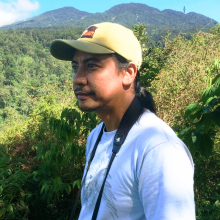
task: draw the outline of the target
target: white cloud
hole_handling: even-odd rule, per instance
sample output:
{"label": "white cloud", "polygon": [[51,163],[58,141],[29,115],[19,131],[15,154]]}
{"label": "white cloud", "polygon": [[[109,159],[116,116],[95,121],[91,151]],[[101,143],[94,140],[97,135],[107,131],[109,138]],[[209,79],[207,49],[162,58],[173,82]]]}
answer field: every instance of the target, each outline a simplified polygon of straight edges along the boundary
{"label": "white cloud", "polygon": [[38,9],[39,7],[39,3],[36,1],[32,3],[30,0],[19,0],[14,4],[17,9],[21,11],[34,11]]}
{"label": "white cloud", "polygon": [[5,3],[0,1],[0,27],[6,25],[13,23],[16,21],[25,19],[29,16],[31,11],[36,11],[39,7],[39,3],[36,1],[32,2],[32,0],[12,0],[11,2]]}

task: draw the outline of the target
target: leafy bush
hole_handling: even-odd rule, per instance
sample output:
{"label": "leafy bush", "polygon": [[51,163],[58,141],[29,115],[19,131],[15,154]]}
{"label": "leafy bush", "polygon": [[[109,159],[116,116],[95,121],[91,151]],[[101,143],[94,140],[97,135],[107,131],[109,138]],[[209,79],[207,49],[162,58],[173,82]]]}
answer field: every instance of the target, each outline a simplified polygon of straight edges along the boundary
{"label": "leafy bush", "polygon": [[161,57],[163,58],[164,64],[158,75],[159,80],[152,82],[152,87],[157,93],[154,97],[157,107],[158,116],[161,118],[171,126],[182,123],[185,109],[190,103],[194,103],[201,98],[202,92],[207,87],[207,78],[212,77],[207,75],[206,70],[212,63],[214,59],[220,59],[220,35],[215,35],[198,31],[192,35],[190,40],[186,39],[184,34],[179,35],[171,41],[169,41],[169,36],[164,38],[165,44]]}
{"label": "leafy bush", "polygon": [[216,75],[214,79],[211,79],[211,84],[203,93],[202,98],[198,102],[190,104],[186,109],[184,117],[185,119],[184,123],[186,127],[179,133],[179,137],[184,140],[193,155],[198,152],[203,156],[207,158],[210,156],[214,146],[214,139],[217,135],[218,127],[220,127],[220,60],[215,60],[213,65],[206,71],[210,74],[214,74]]}
{"label": "leafy bush", "polygon": [[31,193],[27,191],[27,180],[31,177],[31,173],[23,172],[22,169],[13,167],[10,165],[11,159],[5,154],[5,149],[1,147],[0,150],[1,150],[0,161],[0,218],[4,216],[8,216],[6,217],[14,219],[17,217],[21,217],[25,218],[27,216],[28,210],[28,204],[30,201],[31,197]]}
{"label": "leafy bush", "polygon": [[64,189],[68,195],[71,191],[71,187],[73,190],[76,185],[80,189],[80,184],[84,168],[85,154],[85,141],[88,134],[97,124],[97,119],[95,114],[89,114],[81,113],[76,109],[64,109],[61,114],[61,119],[50,118],[50,126],[55,136],[46,142],[41,142],[38,146],[38,158],[41,162],[38,167],[38,170],[34,172],[34,178],[37,179],[42,187],[41,189],[42,199],[47,201],[48,205],[49,205],[52,198],[59,199],[63,193]]}
{"label": "leafy bush", "polygon": [[[215,60],[206,71],[209,77],[207,81],[210,86],[204,90],[203,94],[200,100],[195,103],[190,104],[186,109],[184,117],[184,121],[181,126],[184,127],[178,134],[181,139],[186,143],[194,157],[195,167],[195,184],[197,215],[197,219],[206,220],[204,219],[215,220],[220,219],[220,177],[219,173],[220,167],[220,163],[219,159],[220,153],[220,147],[219,143],[220,137],[219,129],[220,125],[220,60]],[[212,78],[211,79],[211,75],[216,77]]]}

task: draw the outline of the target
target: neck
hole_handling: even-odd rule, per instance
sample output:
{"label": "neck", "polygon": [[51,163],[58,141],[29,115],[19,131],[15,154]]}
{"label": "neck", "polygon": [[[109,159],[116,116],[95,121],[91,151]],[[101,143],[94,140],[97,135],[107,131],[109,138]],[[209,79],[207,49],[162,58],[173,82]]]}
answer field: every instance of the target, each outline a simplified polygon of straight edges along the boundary
{"label": "neck", "polygon": [[115,103],[113,108],[109,110],[100,112],[96,112],[98,116],[104,123],[107,131],[109,132],[117,129],[118,128],[123,116],[131,103],[135,96],[136,95],[133,95],[127,98],[121,99],[123,100],[118,100],[117,103]]}

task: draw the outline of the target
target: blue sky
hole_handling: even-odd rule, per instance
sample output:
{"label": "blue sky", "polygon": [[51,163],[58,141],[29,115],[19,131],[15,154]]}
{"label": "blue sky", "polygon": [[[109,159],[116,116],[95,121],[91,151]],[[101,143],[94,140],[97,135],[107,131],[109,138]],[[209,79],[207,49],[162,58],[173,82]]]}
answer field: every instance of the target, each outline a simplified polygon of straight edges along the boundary
{"label": "blue sky", "polygon": [[139,0],[128,1],[124,0],[109,0],[105,2],[100,0],[97,1],[91,0],[45,0],[0,0],[0,26],[10,24],[15,22],[21,20],[41,14],[48,11],[68,6],[71,6],[83,11],[92,12],[90,13],[101,12],[107,10],[117,4],[134,2],[137,3],[142,3],[152,7],[158,8],[159,10],[170,9],[178,11],[183,11],[183,7],[186,6],[186,13],[193,12],[199,13],[211,18],[219,22],[220,22],[220,0],[179,0],[181,1],[173,0],[147,0],[143,1]]}

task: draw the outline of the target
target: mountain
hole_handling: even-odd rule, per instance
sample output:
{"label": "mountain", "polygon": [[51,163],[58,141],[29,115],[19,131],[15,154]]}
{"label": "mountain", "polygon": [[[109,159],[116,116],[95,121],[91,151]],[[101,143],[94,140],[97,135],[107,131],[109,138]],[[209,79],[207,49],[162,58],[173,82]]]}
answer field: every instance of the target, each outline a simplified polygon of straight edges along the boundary
{"label": "mountain", "polygon": [[165,35],[168,29],[173,35],[177,35],[181,32],[192,32],[196,30],[196,28],[201,29],[204,31],[207,31],[218,23],[218,22],[207,17],[203,15],[192,12],[185,14],[181,12],[168,9],[161,11],[155,8],[147,6],[148,5],[137,3],[130,3],[128,4],[123,4],[117,5],[102,13],[90,13],[78,10],[72,7],[66,7],[44,13],[40,15],[27,20],[18,22],[11,25],[1,27],[1,29],[7,30],[12,29],[48,28],[85,28],[93,24],[103,22],[114,22],[119,23],[131,29],[134,24],[139,24],[141,23],[145,25],[149,36],[150,36],[155,40],[159,40],[160,35]]}
{"label": "mountain", "polygon": [[18,29],[37,28],[47,28],[62,24],[64,22],[71,21],[75,21],[80,19],[91,14],[91,13],[86,12],[78,10],[73,7],[66,7],[62,8],[46,12],[42,14],[32,18],[9,25],[7,25],[0,28],[5,30],[12,29]]}

